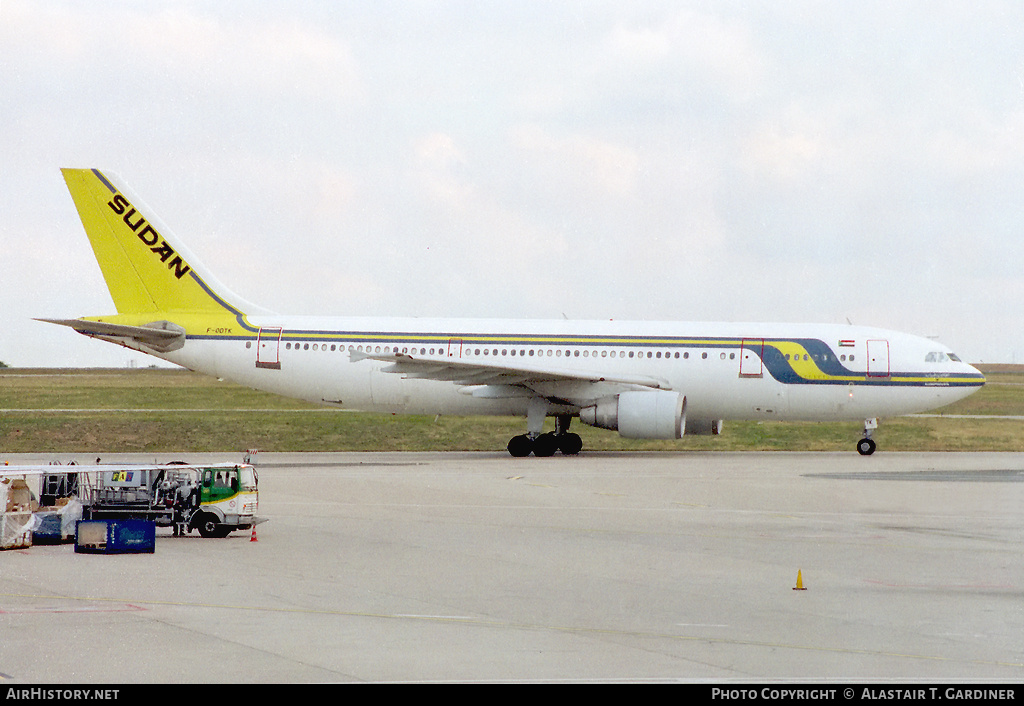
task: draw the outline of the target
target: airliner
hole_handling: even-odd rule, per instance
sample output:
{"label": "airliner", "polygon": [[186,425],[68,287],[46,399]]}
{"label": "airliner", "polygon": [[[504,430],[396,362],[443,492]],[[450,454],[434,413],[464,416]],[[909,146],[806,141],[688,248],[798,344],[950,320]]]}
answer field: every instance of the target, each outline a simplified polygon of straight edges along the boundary
{"label": "airliner", "polygon": [[[874,453],[877,419],[931,410],[966,397],[984,385],[984,376],[947,348],[927,338],[876,328],[830,324],[734,323],[337,317],[282,316],[249,303],[225,288],[119,177],[96,169],[62,169],[63,174],[118,313],[74,319],[42,319],[191,369],[250,387],[337,408],[405,414],[510,415],[526,419],[526,432],[509,440],[507,450],[514,457],[580,454],[582,437],[569,431],[572,419],[635,439],[680,439],[685,435],[720,435],[725,420],[804,421],[864,420],[864,434],[855,446],[862,456]],[[543,432],[548,416],[554,419],[554,431]]]}

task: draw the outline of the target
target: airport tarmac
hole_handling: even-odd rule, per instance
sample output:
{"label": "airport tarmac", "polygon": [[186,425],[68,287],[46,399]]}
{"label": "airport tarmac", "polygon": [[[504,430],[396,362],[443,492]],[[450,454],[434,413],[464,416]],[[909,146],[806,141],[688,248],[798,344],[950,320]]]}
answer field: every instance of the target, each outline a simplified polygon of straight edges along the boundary
{"label": "airport tarmac", "polygon": [[[395,453],[261,454],[258,542],[245,531],[225,539],[177,538],[160,529],[154,555],[77,555],[70,544],[0,552],[0,680],[5,683],[591,681],[847,681],[1024,682],[1024,453],[885,453],[864,458],[854,453],[586,453],[574,457],[512,459],[503,453]],[[104,461],[239,461],[242,454],[176,454],[162,457],[110,455]],[[11,456],[0,462],[49,462],[54,456]]]}

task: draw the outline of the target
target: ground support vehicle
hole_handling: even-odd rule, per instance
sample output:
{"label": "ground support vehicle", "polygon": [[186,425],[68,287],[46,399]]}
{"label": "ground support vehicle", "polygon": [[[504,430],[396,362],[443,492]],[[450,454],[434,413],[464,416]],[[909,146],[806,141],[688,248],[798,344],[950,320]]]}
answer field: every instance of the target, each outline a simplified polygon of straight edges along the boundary
{"label": "ground support vehicle", "polygon": [[151,520],[158,526],[173,527],[177,536],[195,529],[204,537],[224,537],[234,530],[250,529],[256,521],[255,513],[258,507],[258,481],[255,467],[245,464],[188,465],[181,462],[162,465],[120,465],[108,469],[91,467],[79,479],[84,519],[120,519],[127,518]]}

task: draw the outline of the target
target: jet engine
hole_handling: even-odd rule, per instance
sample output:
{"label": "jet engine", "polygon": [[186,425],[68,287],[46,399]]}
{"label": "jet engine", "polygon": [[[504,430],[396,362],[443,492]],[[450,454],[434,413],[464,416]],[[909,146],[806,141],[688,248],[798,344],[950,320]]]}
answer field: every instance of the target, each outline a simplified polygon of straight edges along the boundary
{"label": "jet engine", "polygon": [[622,437],[642,439],[678,439],[682,437],[685,429],[685,415],[686,397],[679,392],[662,390],[630,391],[597,400],[594,404],[580,409],[580,420],[587,425],[618,431]]}

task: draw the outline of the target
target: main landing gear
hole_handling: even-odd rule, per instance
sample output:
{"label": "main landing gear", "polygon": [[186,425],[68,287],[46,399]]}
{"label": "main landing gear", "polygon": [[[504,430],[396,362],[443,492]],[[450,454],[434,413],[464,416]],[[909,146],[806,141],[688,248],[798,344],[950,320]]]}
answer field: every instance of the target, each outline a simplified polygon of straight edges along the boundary
{"label": "main landing gear", "polygon": [[559,415],[555,417],[555,432],[541,433],[547,410],[547,401],[535,398],[530,404],[528,410],[528,434],[515,436],[508,442],[507,449],[512,457],[526,457],[532,453],[538,457],[551,457],[559,450],[564,455],[576,455],[582,450],[582,440],[580,436],[568,431],[571,421],[571,415]]}
{"label": "main landing gear", "polygon": [[524,457],[529,456],[531,452],[538,457],[551,457],[558,451],[565,455],[576,455],[582,450],[582,440],[580,436],[574,433],[567,433],[559,434],[555,432],[548,432],[532,438],[527,434],[515,436],[509,441],[507,449],[512,457]]}
{"label": "main landing gear", "polygon": [[876,442],[872,439],[873,431],[878,427],[876,418],[865,419],[864,430],[864,437],[857,444],[857,450],[860,455],[867,456],[873,454],[876,449]]}

